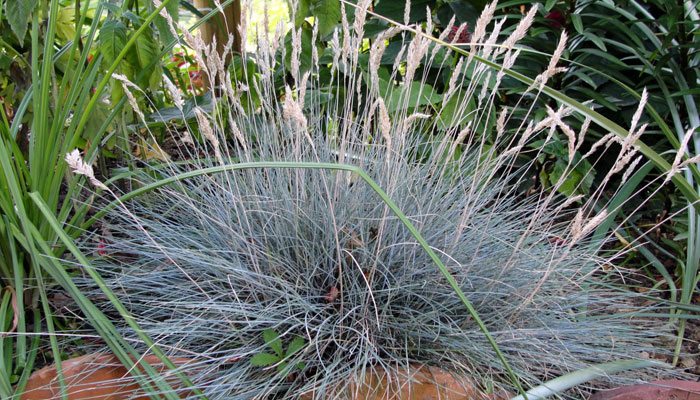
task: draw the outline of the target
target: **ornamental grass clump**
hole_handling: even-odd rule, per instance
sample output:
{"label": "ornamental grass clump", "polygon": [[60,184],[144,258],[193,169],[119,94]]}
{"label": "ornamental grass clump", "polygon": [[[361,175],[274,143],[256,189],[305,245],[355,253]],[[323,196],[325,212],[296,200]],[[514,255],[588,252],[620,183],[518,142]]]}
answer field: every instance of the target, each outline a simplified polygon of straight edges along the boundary
{"label": "ornamental grass clump", "polygon": [[[537,120],[528,116],[519,122],[504,109],[495,115],[494,101],[504,74],[467,55],[448,65],[455,48],[430,38],[419,27],[397,24],[370,44],[365,61],[360,57],[367,0],[356,9],[354,27],[345,18],[325,49],[313,47],[311,60],[303,57],[301,31],[291,31],[291,49],[263,34],[255,58],[260,72],[232,82],[221,57],[197,37],[189,38],[210,81],[220,83],[212,113],[196,106],[187,131],[172,129],[173,138],[197,145],[180,147],[181,160],[201,152],[206,156],[135,171],[129,180],[135,190],[103,215],[109,232],[93,265],[130,314],[130,318],[170,356],[196,359],[190,378],[208,398],[291,398],[301,395],[334,398],[374,370],[398,371],[427,364],[472,377],[478,385],[518,392],[503,362],[509,366],[525,388],[596,363],[633,359],[658,351],[663,332],[650,317],[635,317],[641,310],[633,293],[609,288],[614,258],[596,256],[601,244],[588,239],[608,213],[592,211],[611,175],[588,198],[556,196],[556,187],[571,183],[565,173],[553,189],[532,194],[520,189],[544,146],[562,137],[573,161],[586,132],[574,132],[565,122],[574,111],[564,106]],[[525,34],[534,12],[499,47],[501,22],[490,23],[494,5],[487,7],[470,38],[473,55],[511,68],[519,52],[512,45]],[[437,255],[497,343],[502,360],[458,294],[417,239],[377,190],[354,171],[329,168],[326,164],[355,166],[365,172],[395,203]],[[385,40],[399,34],[404,42],[393,64],[382,62]],[[435,72],[451,74],[449,85],[439,92],[425,81]],[[558,69],[555,62],[529,88],[533,96]],[[100,302],[102,291],[87,281],[78,281],[88,297]],[[636,150],[632,139],[621,143],[621,157],[631,159]],[[140,340],[132,326],[121,323],[121,335],[138,344]],[[118,323],[120,317],[105,300],[102,310]],[[275,70],[284,70],[285,84],[275,87]],[[627,173],[622,163],[609,173]],[[88,252],[95,242],[88,237],[83,247]],[[492,120],[493,136],[483,133]],[[606,137],[603,146],[617,141]],[[535,147],[533,138],[545,138]]]}

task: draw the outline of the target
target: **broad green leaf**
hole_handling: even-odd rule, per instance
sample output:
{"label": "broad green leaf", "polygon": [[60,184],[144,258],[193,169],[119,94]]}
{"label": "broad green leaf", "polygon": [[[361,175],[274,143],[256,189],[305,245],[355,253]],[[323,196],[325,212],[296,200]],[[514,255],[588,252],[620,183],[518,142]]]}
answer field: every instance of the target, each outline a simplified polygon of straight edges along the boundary
{"label": "broad green leaf", "polygon": [[166,162],[170,160],[170,155],[161,148],[157,142],[152,142],[142,139],[138,139],[135,151],[134,152],[134,156],[138,157],[143,160],[147,161],[154,160],[158,160]]}
{"label": "broad green leaf", "polygon": [[[397,58],[401,52],[402,48],[405,47],[403,42],[399,40],[391,42],[386,48],[384,53],[381,58],[380,63],[382,65],[393,65],[396,61]],[[402,55],[402,60],[406,58],[405,49]]]}
{"label": "broad green leaf", "polygon": [[[374,11],[375,12],[383,16],[402,23],[404,22],[405,2],[403,1],[389,0],[381,0],[375,4]],[[435,0],[415,0],[411,2],[410,7],[409,23],[413,23],[419,21],[425,21],[427,17],[426,7],[429,7],[431,10],[436,9],[437,1]]]}
{"label": "broad green leaf", "polygon": [[438,102],[442,99],[442,95],[436,92],[432,86],[418,81],[414,81],[410,83],[407,96],[405,87],[398,87],[393,90],[386,105],[389,112],[393,112],[397,110],[402,109],[404,105],[408,108],[413,108],[425,105],[434,104]]}
{"label": "broad green leaf", "polygon": [[[85,139],[91,141],[92,141],[96,138],[93,135],[100,131],[101,126],[108,118],[110,109],[109,105],[103,102],[99,102],[90,114],[88,121],[86,125],[85,133],[86,135]],[[120,90],[122,86],[119,84]],[[114,101],[114,97],[110,98]]]}
{"label": "broad green leaf", "polygon": [[[435,70],[444,68],[450,63],[453,57],[449,57],[453,53],[443,46],[439,46],[433,42],[429,46],[428,53],[431,59],[430,64],[432,64],[431,68],[435,69]],[[429,65],[428,60],[427,54],[424,58],[424,65]]]}
{"label": "broad green leaf", "polygon": [[[158,15],[153,21],[159,36],[162,42],[167,43],[175,40],[176,38],[172,33],[169,25],[165,17]],[[179,0],[170,0],[170,2],[166,4],[165,9],[168,14],[172,19],[174,24],[177,24],[179,16]],[[155,8],[152,2],[148,1],[149,7],[149,12],[153,12]]]}
{"label": "broad green leaf", "polygon": [[259,353],[254,355],[251,359],[251,365],[256,366],[267,366],[277,362],[281,359],[275,355],[267,353]]}
{"label": "broad green leaf", "polygon": [[578,91],[582,93],[589,98],[600,104],[613,111],[619,111],[619,107],[604,97],[598,92],[585,87],[578,87],[576,88],[572,88],[572,91]]}
{"label": "broad green leaf", "polygon": [[117,5],[102,1],[102,6],[110,12],[112,12],[116,17],[120,17],[122,13],[122,8]]}
{"label": "broad green leaf", "polygon": [[139,36],[136,41],[135,45],[133,48],[133,52],[136,62],[134,67],[139,68],[146,68],[154,59],[158,57],[159,51],[159,46],[154,37],[153,32],[150,28],[146,28],[143,35]]}
{"label": "broad green leaf", "polygon": [[322,90],[308,89],[305,93],[305,107],[310,104],[325,105],[329,103],[333,99],[335,93],[331,91],[326,89]]}
{"label": "broad green leaf", "polygon": [[140,27],[143,23],[144,19],[133,12],[129,11],[127,11],[122,14],[121,13],[121,18],[124,18],[128,20],[136,27]]}
{"label": "broad green leaf", "polygon": [[451,96],[447,103],[443,103],[439,116],[440,128],[447,129],[457,126],[463,126],[475,117],[476,104],[474,100],[471,96],[467,97],[468,93],[465,91],[459,90]]}
{"label": "broad green leaf", "polygon": [[268,329],[263,332],[263,337],[267,345],[276,353],[279,358],[283,358],[284,354],[281,341],[277,332],[271,329]]}
{"label": "broad green leaf", "polygon": [[579,69],[575,69],[577,70],[572,71],[572,74],[580,79],[594,89],[598,86],[597,85],[595,81],[584,71]]}
{"label": "broad green leaf", "polygon": [[302,24],[307,16],[308,16],[311,4],[311,0],[299,0],[294,14],[295,20],[295,28],[299,28]]}
{"label": "broad green leaf", "polygon": [[[299,58],[300,60],[300,73],[303,74],[310,70],[312,66],[313,38],[312,30],[308,26],[308,24],[303,24],[301,28],[301,53]],[[285,38],[285,51],[286,49],[285,65],[288,70],[291,70],[292,40],[292,33],[290,29]],[[319,55],[325,49],[319,44],[317,44]]]}
{"label": "broad green leaf", "polygon": [[[124,91],[122,86],[120,82],[115,79],[111,79],[110,84],[110,98],[111,104],[118,104],[121,99],[124,95]],[[90,120],[90,116],[93,114],[91,113],[86,116],[86,128],[88,123]],[[97,106],[93,108],[93,112],[94,111]]]}
{"label": "broad green leaf", "polygon": [[62,39],[69,41],[74,39],[76,34],[75,26],[75,13],[74,9],[67,7],[59,9],[55,26],[57,36]]}
{"label": "broad green leaf", "polygon": [[277,370],[280,372],[281,372],[287,367],[288,363],[286,362],[282,362],[277,366]]}
{"label": "broad green leaf", "polygon": [[115,72],[120,73],[128,78],[130,81],[134,82],[136,81],[136,77],[140,69],[138,66],[134,66],[131,62],[124,62],[119,65]]}
{"label": "broad green leaf", "polygon": [[365,23],[364,28],[364,39],[374,39],[380,34],[385,31],[390,27],[389,23],[383,20],[376,18],[372,18]]}
{"label": "broad green leaf", "polygon": [[[138,37],[129,58],[133,68],[137,71],[145,70],[150,65],[156,66],[159,64],[151,62],[157,59],[160,51],[160,47],[153,34],[153,32],[150,28],[146,28],[143,35]],[[153,82],[155,73],[151,73],[148,84],[152,87],[157,85],[160,81],[160,71],[154,71],[157,72],[157,76]],[[146,87],[139,82],[139,86]],[[152,67],[150,69],[158,69]]]}
{"label": "broad green leaf", "polygon": [[148,119],[157,122],[179,121],[192,119],[196,117],[194,110],[196,108],[202,109],[205,113],[209,113],[213,111],[213,104],[210,91],[200,96],[195,96],[186,100],[181,112],[177,107],[173,106],[158,110],[148,116]]}
{"label": "broad green leaf", "polygon": [[127,41],[127,30],[125,24],[118,20],[111,20],[106,22],[105,22],[100,30],[99,38],[100,50],[104,56],[105,60],[108,65],[113,63],[118,55],[124,47]]}
{"label": "broad green leaf", "polygon": [[578,194],[582,194],[587,195],[590,191],[595,175],[595,171],[587,160],[582,160],[572,169],[564,159],[560,158],[556,160],[553,168],[548,175],[550,185],[557,185],[564,174],[567,174],[565,179],[556,187],[557,191],[569,197]]}
{"label": "broad green leaf", "polygon": [[247,57],[245,61],[245,66],[243,65],[243,61],[242,57],[238,55],[233,55],[230,65],[234,72],[233,79],[236,81],[240,81],[244,83],[249,85],[255,78],[258,68],[255,61]]}
{"label": "broad green leaf", "polygon": [[316,0],[312,7],[312,13],[319,25],[319,36],[324,37],[332,32],[333,28],[341,19],[341,9],[340,0]]}
{"label": "broad green leaf", "polygon": [[299,337],[295,337],[291,343],[288,346],[285,357],[289,357],[295,353],[303,347],[305,342],[303,338]]}
{"label": "broad green leaf", "polygon": [[149,89],[153,92],[156,92],[162,81],[162,75],[160,66],[156,63],[156,67],[152,69],[152,71],[149,79],[148,84]]}
{"label": "broad green leaf", "polygon": [[527,147],[536,148],[542,148],[542,156],[538,159],[540,163],[544,161],[544,154],[548,155],[555,160],[553,165],[549,165],[540,172],[540,177],[545,184],[552,186],[559,185],[556,189],[558,192],[570,197],[577,194],[589,195],[596,173],[591,163],[587,160],[582,158],[581,154],[577,151],[574,155],[573,161],[569,164],[568,150],[564,143],[558,140],[550,142],[542,147],[545,142],[545,138],[532,143]]}
{"label": "broad green leaf", "polygon": [[605,44],[602,39],[598,36],[589,32],[585,32],[584,31],[583,36],[590,40],[602,51],[607,51]]}
{"label": "broad green leaf", "polygon": [[5,14],[12,30],[18,38],[20,43],[24,43],[24,39],[27,29],[30,15],[38,3],[38,0],[7,0],[5,3]]}
{"label": "broad green leaf", "polygon": [[458,23],[468,23],[473,27],[480,14],[483,7],[482,5],[476,5],[469,2],[456,1],[452,1],[447,3],[454,14],[456,18]]}

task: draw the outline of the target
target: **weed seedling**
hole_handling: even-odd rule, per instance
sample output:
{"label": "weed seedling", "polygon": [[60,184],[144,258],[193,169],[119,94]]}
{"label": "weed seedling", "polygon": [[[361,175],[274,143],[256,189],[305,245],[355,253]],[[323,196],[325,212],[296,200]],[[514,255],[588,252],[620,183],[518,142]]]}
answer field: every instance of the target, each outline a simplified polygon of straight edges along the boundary
{"label": "weed seedling", "polygon": [[[268,329],[263,332],[263,337],[267,346],[273,350],[274,354],[264,352],[256,354],[251,358],[251,365],[262,367],[272,365],[277,363],[277,370],[280,372],[284,371],[289,365],[288,359],[303,347],[305,342],[303,338],[299,337],[295,337],[284,352],[281,340],[278,333],[272,329]],[[290,371],[295,369],[302,370],[306,367],[304,362],[297,362],[292,365]]]}

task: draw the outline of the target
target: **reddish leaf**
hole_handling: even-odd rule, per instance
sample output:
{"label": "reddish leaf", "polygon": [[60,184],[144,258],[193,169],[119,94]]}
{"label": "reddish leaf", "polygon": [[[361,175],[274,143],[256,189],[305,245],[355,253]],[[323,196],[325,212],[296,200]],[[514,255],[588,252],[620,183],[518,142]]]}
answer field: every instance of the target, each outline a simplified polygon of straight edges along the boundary
{"label": "reddish leaf", "polygon": [[565,23],[565,19],[563,15],[558,10],[554,10],[544,16],[546,17],[545,18],[549,19],[551,24],[555,29],[559,29],[563,27]]}
{"label": "reddish leaf", "polygon": [[332,302],[338,297],[339,293],[338,289],[334,286],[332,287],[331,287],[330,291],[325,297],[326,301],[330,303],[331,302]]}

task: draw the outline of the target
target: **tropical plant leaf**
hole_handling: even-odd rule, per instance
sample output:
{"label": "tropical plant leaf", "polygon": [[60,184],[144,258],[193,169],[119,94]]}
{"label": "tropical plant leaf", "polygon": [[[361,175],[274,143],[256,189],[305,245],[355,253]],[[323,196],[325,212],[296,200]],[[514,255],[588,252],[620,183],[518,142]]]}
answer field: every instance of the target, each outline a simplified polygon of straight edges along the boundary
{"label": "tropical plant leaf", "polygon": [[74,20],[75,12],[72,8],[65,7],[60,9],[58,13],[58,17],[56,21],[55,27],[57,36],[62,39],[66,41],[73,40],[75,36],[76,32],[75,27],[77,22]]}
{"label": "tropical plant leaf", "polygon": [[134,155],[141,158],[146,161],[153,160],[167,161],[170,160],[170,155],[161,148],[157,142],[150,143],[144,139],[139,139]]}
{"label": "tropical plant leaf", "polygon": [[133,48],[133,55],[136,62],[134,65],[135,68],[146,68],[154,58],[156,58],[159,52],[159,47],[153,36],[153,31],[147,27],[143,34],[137,38],[135,45]]}
{"label": "tropical plant leaf", "polygon": [[[153,21],[158,34],[163,42],[167,43],[176,39],[176,38],[172,33],[165,17],[158,15]],[[172,19],[173,23],[177,24],[179,17],[179,12],[180,0],[171,0],[165,5],[165,10]],[[149,5],[149,11],[152,12],[155,7],[152,2],[147,2]],[[183,3],[187,3],[184,0]]]}
{"label": "tropical plant leaf", "polygon": [[5,13],[11,28],[19,40],[20,43],[22,43],[26,34],[30,15],[38,3],[38,0],[7,0],[5,3]]}
{"label": "tropical plant leaf", "polygon": [[469,2],[452,1],[447,3],[454,14],[456,18],[458,23],[468,23],[474,25],[483,7],[484,6],[480,4],[476,6]]}
{"label": "tropical plant leaf", "polygon": [[544,7],[546,11],[551,11],[551,10],[557,2],[557,0],[547,0]]}
{"label": "tropical plant leaf", "polygon": [[107,2],[102,2],[101,5],[110,12],[114,14],[115,16],[120,17],[122,13],[122,9],[118,5],[109,3]]}
{"label": "tropical plant leaf", "polygon": [[584,30],[582,20],[580,15],[578,14],[572,14],[571,16],[571,20],[575,29],[579,34],[583,34]]}
{"label": "tropical plant leaf", "polygon": [[134,26],[139,27],[143,24],[143,18],[133,12],[129,11],[127,11],[121,14],[121,18],[124,18],[129,20]]}
{"label": "tropical plant leaf", "polygon": [[443,101],[442,110],[439,115],[439,119],[442,128],[447,129],[464,125],[469,121],[473,119],[476,114],[471,112],[472,110],[476,110],[476,104],[473,98],[469,97],[465,91],[459,90],[454,94],[453,94],[445,104]]}
{"label": "tropical plant leaf", "polygon": [[[573,168],[562,158],[558,158],[548,176],[550,185],[556,187],[557,191],[569,197],[579,194],[589,195],[596,173],[589,161],[585,159],[580,160]],[[567,176],[562,180],[563,175]]]}
{"label": "tropical plant leaf", "polygon": [[101,51],[108,65],[109,64],[113,63],[117,56],[122,50],[124,48],[127,41],[127,29],[123,22],[116,20],[111,20],[104,23],[99,34],[100,53]]}
{"label": "tropical plant leaf", "polygon": [[319,33],[322,38],[332,32],[334,26],[340,22],[341,16],[340,0],[318,0],[313,6],[312,13],[318,22],[319,26]]}
{"label": "tropical plant leaf", "polygon": [[[312,66],[313,40],[313,35],[311,30],[308,26],[308,23],[301,26],[301,47],[299,60],[300,62],[300,73],[303,74],[310,70]],[[288,69],[291,70],[292,42],[292,32],[290,31],[285,38],[285,45],[286,51],[285,64]],[[321,47],[319,46],[319,51],[323,51]]]}
{"label": "tropical plant leaf", "polygon": [[294,14],[295,22],[295,28],[299,28],[302,24],[309,13],[311,4],[310,0],[299,0]]}
{"label": "tropical plant leaf", "polygon": [[[404,15],[406,3],[401,1],[389,0],[381,0],[375,5],[374,10],[376,13],[396,21],[404,22]],[[410,13],[408,23],[413,23],[419,21],[423,21],[427,19],[427,15],[426,8],[435,9],[437,4],[436,0],[413,0],[410,5]]]}
{"label": "tropical plant leaf", "polygon": [[442,100],[442,95],[436,92],[431,85],[417,81],[412,81],[407,91],[406,88],[394,88],[390,95],[386,105],[389,112],[393,112],[400,109],[403,109],[404,104],[406,108],[414,108],[419,106],[437,103]]}
{"label": "tropical plant leaf", "polygon": [[[138,37],[132,51],[132,65],[136,71],[149,69],[149,65],[154,65],[154,67],[150,67],[151,70],[156,70],[155,66],[158,63],[152,63],[152,61],[158,57],[160,47],[153,34],[153,30],[147,27],[143,35]],[[151,87],[155,86],[159,83],[159,79],[154,82],[147,82]],[[152,80],[155,74],[151,73],[150,75]],[[161,74],[159,72],[156,77],[160,78]],[[139,85],[143,88],[144,85]]]}

